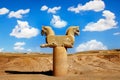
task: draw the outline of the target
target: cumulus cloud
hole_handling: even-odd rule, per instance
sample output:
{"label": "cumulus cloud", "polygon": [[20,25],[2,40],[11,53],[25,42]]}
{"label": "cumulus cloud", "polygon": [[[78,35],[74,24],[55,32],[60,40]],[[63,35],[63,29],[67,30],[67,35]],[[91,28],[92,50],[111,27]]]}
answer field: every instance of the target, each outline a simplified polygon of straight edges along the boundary
{"label": "cumulus cloud", "polygon": [[0,52],[2,52],[4,49],[5,48],[0,48]]}
{"label": "cumulus cloud", "polygon": [[61,19],[60,16],[53,15],[53,17],[50,23],[52,23],[50,24],[57,28],[61,28],[66,26],[67,24],[67,22]]}
{"label": "cumulus cloud", "polygon": [[77,52],[83,51],[96,50],[106,50],[107,48],[102,42],[94,40],[90,40],[90,41],[80,44],[76,49]]}
{"label": "cumulus cloud", "polygon": [[24,52],[28,51],[26,52],[32,52],[32,50],[30,49],[26,49],[23,47],[27,44],[24,42],[16,42],[14,45],[14,50],[17,51],[26,51]]}
{"label": "cumulus cloud", "polygon": [[113,35],[120,35],[120,32],[115,32],[117,33],[113,33]]}
{"label": "cumulus cloud", "polygon": [[115,16],[116,18],[115,14],[108,10],[104,10],[106,11],[103,11],[103,17],[106,17],[104,18],[99,19],[95,24],[95,22],[91,22],[86,25],[84,30],[83,28],[83,31],[103,31],[111,29],[116,28],[117,22],[115,20]]}
{"label": "cumulus cloud", "polygon": [[23,21],[17,20],[17,24],[10,34],[10,36],[13,36],[17,38],[31,38],[37,36],[39,34],[39,30],[35,28],[30,26],[27,21]]}
{"label": "cumulus cloud", "polygon": [[48,9],[49,8],[45,5],[41,7],[41,11],[44,11]]}
{"label": "cumulus cloud", "polygon": [[23,47],[25,44],[25,42],[16,42],[14,45],[14,50],[19,51],[23,51],[24,49],[24,47]]}
{"label": "cumulus cloud", "polygon": [[68,8],[68,11],[73,11],[71,12],[79,13],[81,11],[87,11],[92,10],[96,12],[103,10],[104,10],[105,6],[104,2],[101,0],[92,0],[88,2],[84,5],[81,4],[77,4],[79,5],[75,8],[74,6]]}
{"label": "cumulus cloud", "polygon": [[15,12],[16,11],[11,11],[8,16],[10,18],[14,17],[15,18],[22,18],[24,14],[25,14],[29,13],[30,9],[26,9],[26,10],[21,9],[19,10]]}
{"label": "cumulus cloud", "polygon": [[1,8],[0,11],[0,15],[3,15],[9,13],[9,10],[6,8]]}
{"label": "cumulus cloud", "polygon": [[61,9],[61,7],[60,6],[56,7],[50,8],[47,6],[45,5],[41,7],[41,11],[47,11],[49,13],[55,14],[57,11]]}
{"label": "cumulus cloud", "polygon": [[55,14],[56,12],[57,11],[61,9],[60,5],[59,7],[55,7],[51,8],[48,9],[48,13],[52,13]]}

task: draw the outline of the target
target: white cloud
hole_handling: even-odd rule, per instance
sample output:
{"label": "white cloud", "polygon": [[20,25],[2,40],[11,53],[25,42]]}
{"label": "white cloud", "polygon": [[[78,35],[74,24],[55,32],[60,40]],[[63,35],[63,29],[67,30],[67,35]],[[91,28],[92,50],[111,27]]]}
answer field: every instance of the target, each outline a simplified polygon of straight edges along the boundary
{"label": "white cloud", "polygon": [[53,15],[53,17],[50,23],[52,23],[50,24],[57,28],[61,28],[66,26],[67,24],[67,22],[61,19],[60,16]]}
{"label": "white cloud", "polygon": [[23,21],[17,20],[17,24],[10,34],[10,36],[15,36],[17,38],[29,38],[37,36],[39,34],[39,30],[35,28],[30,26],[27,21]]}
{"label": "white cloud", "polygon": [[31,49],[27,49],[27,52],[32,52],[32,50]]}
{"label": "white cloud", "polygon": [[45,5],[41,7],[41,11],[44,11],[48,9],[49,8]]}
{"label": "white cloud", "polygon": [[0,48],[0,52],[2,52],[4,49],[5,48]]}
{"label": "white cloud", "polygon": [[48,13],[52,13],[55,14],[56,12],[57,11],[61,9],[60,5],[59,7],[55,7],[51,8],[48,9]]}
{"label": "white cloud", "polygon": [[14,45],[14,50],[19,51],[23,51],[24,49],[24,47],[23,47],[25,44],[25,42],[16,42]]}
{"label": "white cloud", "polygon": [[14,17],[15,18],[22,18],[23,16],[23,14],[25,14],[29,13],[30,9],[26,9],[26,10],[21,9],[19,10],[15,12],[16,11],[11,11],[8,16],[10,18]]}
{"label": "white cloud", "polygon": [[84,5],[80,4],[77,4],[79,5],[75,8],[74,6],[68,8],[68,11],[73,11],[71,12],[79,13],[81,11],[85,11],[92,10],[96,12],[103,10],[104,10],[105,6],[104,2],[101,0],[92,0],[88,2]]}
{"label": "white cloud", "polygon": [[115,32],[117,33],[113,33],[113,35],[120,35],[120,32]]}
{"label": "white cloud", "polygon": [[59,10],[62,8],[60,6],[56,7],[56,6],[52,8],[50,8],[45,5],[41,7],[41,11],[46,11],[46,9],[48,13],[50,13],[54,14]]}
{"label": "white cloud", "polygon": [[25,51],[29,52],[33,52],[32,51],[31,49],[26,49],[23,47],[27,44],[24,42],[16,42],[14,45],[14,50],[17,51],[22,51],[27,52]]}
{"label": "white cloud", "polygon": [[107,48],[102,42],[94,40],[91,40],[85,43],[80,44],[76,49],[77,52],[82,51],[96,50],[106,50]]}
{"label": "white cloud", "polygon": [[106,18],[102,18],[100,19],[95,23],[96,22],[91,22],[86,25],[85,27],[86,28],[82,30],[84,31],[103,31],[115,28],[118,28],[116,27],[117,23],[115,20],[115,16],[116,18],[115,14],[108,10],[104,10],[106,11],[103,11],[103,16]]}
{"label": "white cloud", "polygon": [[0,11],[0,15],[3,15],[8,13],[10,11],[6,8],[1,8]]}

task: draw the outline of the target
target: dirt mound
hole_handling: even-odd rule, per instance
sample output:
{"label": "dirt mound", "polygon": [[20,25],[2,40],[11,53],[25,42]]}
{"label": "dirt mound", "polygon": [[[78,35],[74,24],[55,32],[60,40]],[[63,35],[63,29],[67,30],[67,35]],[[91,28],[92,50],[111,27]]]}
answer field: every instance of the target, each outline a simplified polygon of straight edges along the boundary
{"label": "dirt mound", "polygon": [[71,56],[70,55],[68,62],[69,60],[69,72],[76,73],[74,74],[79,74],[87,72],[109,72],[118,71],[119,73],[120,69],[120,58],[116,57],[110,57],[115,55],[112,55],[114,54],[111,55],[107,55],[107,58],[106,55],[98,55],[100,56],[94,55],[79,55],[75,56],[77,55]]}
{"label": "dirt mound", "polygon": [[[104,53],[106,54],[101,53],[101,51],[93,51],[89,53],[84,52],[86,53],[80,53],[69,55],[68,56],[68,65],[69,63],[68,72],[70,74],[82,74],[88,72],[86,73],[91,72],[120,72],[120,55],[119,53],[113,54],[108,54]],[[23,71],[32,72],[39,71],[37,72],[46,71],[51,71],[52,69],[52,55],[38,54],[32,55],[34,54],[22,54],[18,55],[14,54],[8,54],[10,55],[6,54],[0,54],[0,74],[2,74],[6,71]]]}
{"label": "dirt mound", "polygon": [[1,61],[4,61],[0,63],[1,64],[0,69],[2,70],[6,70],[21,71],[47,71],[52,69],[52,63],[49,61],[52,61],[52,58],[50,58],[44,57],[46,58],[42,57],[30,57],[32,58],[28,57],[20,57],[9,59],[9,57],[7,58],[3,58],[5,59]]}

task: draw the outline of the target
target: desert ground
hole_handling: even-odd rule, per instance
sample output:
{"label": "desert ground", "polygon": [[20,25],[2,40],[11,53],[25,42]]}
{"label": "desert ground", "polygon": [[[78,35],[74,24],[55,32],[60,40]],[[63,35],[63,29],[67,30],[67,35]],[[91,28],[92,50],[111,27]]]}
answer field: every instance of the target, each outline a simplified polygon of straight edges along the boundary
{"label": "desert ground", "polygon": [[113,50],[105,50],[91,51],[68,54],[68,73],[66,76],[60,77],[54,77],[52,74],[52,63],[53,65],[52,58],[52,54],[40,53],[15,53],[1,52],[0,55],[0,80],[120,80],[120,49],[117,49]]}

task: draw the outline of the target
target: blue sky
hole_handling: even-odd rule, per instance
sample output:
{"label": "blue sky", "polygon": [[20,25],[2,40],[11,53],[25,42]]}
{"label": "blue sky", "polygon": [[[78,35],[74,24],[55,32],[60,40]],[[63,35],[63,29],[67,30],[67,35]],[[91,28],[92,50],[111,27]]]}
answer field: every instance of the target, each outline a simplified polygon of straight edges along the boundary
{"label": "blue sky", "polygon": [[120,20],[120,4],[119,6],[120,1],[118,0],[113,1],[105,0],[23,0],[0,0],[0,52],[48,52],[52,52],[52,48],[40,48],[41,44],[45,43],[45,36],[41,36],[40,32],[41,30],[42,25],[51,26],[53,30],[54,30],[56,35],[64,35],[66,31],[67,28],[71,26],[79,26],[80,28],[80,35],[75,37],[75,39],[74,48],[68,49],[69,53],[79,52],[80,51],[97,50],[116,49],[120,48]]}

